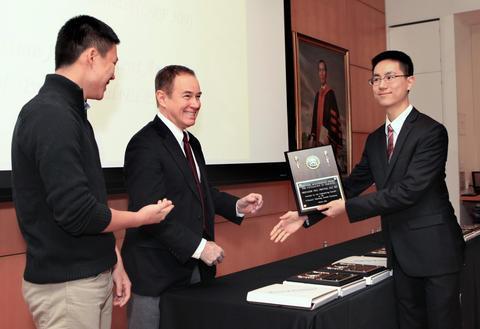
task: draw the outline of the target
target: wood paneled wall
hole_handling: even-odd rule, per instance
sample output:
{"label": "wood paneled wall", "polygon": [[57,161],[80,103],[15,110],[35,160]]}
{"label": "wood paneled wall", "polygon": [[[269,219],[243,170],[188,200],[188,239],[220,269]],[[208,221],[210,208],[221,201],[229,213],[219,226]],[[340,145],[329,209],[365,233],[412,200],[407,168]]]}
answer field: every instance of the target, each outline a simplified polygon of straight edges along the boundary
{"label": "wood paneled wall", "polygon": [[[348,49],[350,56],[350,87],[352,122],[352,158],[354,164],[359,160],[367,135],[382,123],[385,115],[374,103],[367,81],[370,76],[370,59],[377,53],[386,48],[385,7],[383,0],[291,0],[292,30],[329,43]],[[285,212],[295,208],[290,182],[285,181],[221,187],[222,189],[235,195],[242,196],[252,191],[263,193],[265,200],[265,206],[257,215],[246,218],[240,226],[231,223],[220,217],[216,218],[216,241],[225,249],[226,259],[218,268],[218,275],[223,275],[323,247],[368,234],[380,229],[379,219],[375,218],[353,224],[349,223],[346,217],[327,218],[308,230],[302,229],[283,244],[274,244],[269,241],[269,232],[278,221],[278,217]],[[21,296],[21,287],[22,275],[25,264],[25,245],[17,225],[13,203],[0,203],[0,292],[0,329],[20,328],[25,329],[34,328],[31,318]],[[113,209],[127,209],[127,200],[125,195],[110,196],[109,204]],[[113,328],[125,328],[125,309],[114,308]],[[119,245],[123,240],[123,231],[116,234]]]}
{"label": "wood paneled wall", "polygon": [[350,81],[352,144],[353,163],[355,164],[356,156],[361,153],[365,139],[363,135],[373,131],[384,121],[385,114],[374,101],[371,89],[367,82],[371,74],[371,58],[386,48],[385,4],[383,0],[291,0],[292,31],[300,33],[338,46],[348,50],[350,62]]}
{"label": "wood paneled wall", "polygon": [[[288,210],[295,209],[295,204],[289,181],[229,186],[220,189],[241,197],[253,190],[264,195],[265,205],[257,214],[246,218],[240,226],[227,221],[220,217],[216,217],[216,242],[224,248],[226,256],[224,261],[218,268],[218,275],[220,276],[320,248],[326,245],[331,245],[365,235],[379,230],[379,220],[375,219],[349,224],[346,217],[328,218],[308,230],[302,229],[284,243],[274,244],[269,239],[269,232],[278,221],[280,216]],[[25,244],[19,231],[12,203],[2,203],[0,207],[0,291],[0,329],[18,328],[27,329],[34,328],[30,315],[21,295],[21,288],[22,276],[25,264]],[[125,329],[126,314],[124,309],[115,308],[112,328]],[[115,209],[123,210],[127,209],[127,199],[125,195],[110,196],[109,206]],[[116,234],[118,246],[122,244],[124,235],[124,230]]]}

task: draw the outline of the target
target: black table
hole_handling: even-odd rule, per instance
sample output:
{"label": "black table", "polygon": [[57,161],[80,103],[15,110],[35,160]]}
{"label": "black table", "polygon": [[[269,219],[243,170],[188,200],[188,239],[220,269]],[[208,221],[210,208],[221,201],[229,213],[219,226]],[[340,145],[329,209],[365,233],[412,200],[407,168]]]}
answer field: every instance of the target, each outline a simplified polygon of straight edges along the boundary
{"label": "black table", "polygon": [[317,268],[321,266],[351,255],[358,255],[383,246],[380,234],[374,234],[365,237],[291,258],[239,272],[219,278],[211,282],[197,285],[185,289],[169,292],[163,295],[161,304],[162,328],[177,329],[199,328],[218,329],[292,328],[373,329],[397,329],[393,281],[390,278],[378,284],[338,299],[311,311],[305,311],[281,307],[257,305],[245,302],[248,291],[276,282],[281,282],[289,276]]}
{"label": "black table", "polygon": [[[222,277],[211,282],[197,285],[184,289],[165,293],[162,298],[161,309],[162,319],[162,328],[175,329],[203,328],[208,329],[253,329],[280,328],[353,329],[397,329],[393,280],[390,278],[373,286],[338,299],[311,311],[298,310],[281,307],[257,305],[245,302],[248,291],[270,284],[282,281],[292,275],[314,269],[350,255],[360,255],[383,245],[381,235],[378,233],[326,248]],[[480,329],[480,236],[467,242],[464,267],[461,274],[461,292],[463,323],[463,329]]]}
{"label": "black table", "polygon": [[465,265],[461,274],[461,293],[462,311],[463,329],[476,329],[480,328],[480,236],[478,236],[467,242],[467,245],[465,253]]}

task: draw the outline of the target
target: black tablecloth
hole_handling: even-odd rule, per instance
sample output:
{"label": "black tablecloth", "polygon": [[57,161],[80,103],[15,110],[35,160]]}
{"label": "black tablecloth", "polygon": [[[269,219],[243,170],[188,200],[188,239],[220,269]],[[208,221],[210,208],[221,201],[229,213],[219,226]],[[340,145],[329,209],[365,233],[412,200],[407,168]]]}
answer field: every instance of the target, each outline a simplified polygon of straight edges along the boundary
{"label": "black tablecloth", "polygon": [[299,310],[281,307],[257,305],[245,302],[248,291],[277,282],[281,282],[289,276],[314,269],[350,255],[359,255],[382,246],[383,244],[379,233],[298,256],[222,277],[208,283],[196,285],[186,289],[169,292],[163,295],[161,304],[162,328],[177,329],[199,328],[218,329],[291,328],[374,329],[397,329],[393,282],[390,278],[378,284],[331,302],[312,311]]}
{"label": "black tablecloth", "polygon": [[465,265],[461,274],[461,293],[462,311],[463,329],[480,329],[480,235],[472,240],[468,241],[465,253]]}
{"label": "black tablecloth", "polygon": [[[312,311],[299,310],[281,307],[258,305],[245,302],[248,291],[273,283],[281,283],[289,276],[314,269],[351,255],[360,255],[383,245],[381,235],[377,233],[337,245],[222,277],[208,283],[200,284],[185,289],[164,293],[161,304],[161,329],[187,329],[191,328],[222,329],[288,328],[345,329],[397,329],[394,289],[392,278],[324,305]],[[463,329],[480,329],[480,236],[467,242],[465,257],[465,266],[461,274],[461,292],[463,323]]]}

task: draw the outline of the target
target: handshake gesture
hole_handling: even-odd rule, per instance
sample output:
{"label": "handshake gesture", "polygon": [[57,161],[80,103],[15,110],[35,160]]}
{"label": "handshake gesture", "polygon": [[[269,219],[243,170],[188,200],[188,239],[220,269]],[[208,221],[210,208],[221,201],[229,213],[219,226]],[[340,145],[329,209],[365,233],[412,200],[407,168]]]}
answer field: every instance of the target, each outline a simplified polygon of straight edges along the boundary
{"label": "handshake gesture", "polygon": [[[281,216],[278,224],[274,227],[270,233],[270,240],[276,243],[279,242],[284,242],[287,238],[298,230],[303,224],[307,218],[307,216],[299,216],[298,211],[289,211]],[[341,199],[338,199],[317,207],[317,210],[321,212],[325,215],[332,218],[340,215],[345,212],[345,201]]]}

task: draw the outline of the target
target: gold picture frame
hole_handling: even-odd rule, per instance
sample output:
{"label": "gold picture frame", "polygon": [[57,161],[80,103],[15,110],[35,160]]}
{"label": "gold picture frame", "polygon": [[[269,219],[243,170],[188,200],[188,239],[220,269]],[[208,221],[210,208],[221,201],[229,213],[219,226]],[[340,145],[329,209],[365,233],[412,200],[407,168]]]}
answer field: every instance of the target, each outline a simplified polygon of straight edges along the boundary
{"label": "gold picture frame", "polygon": [[341,176],[346,175],[351,171],[352,154],[351,147],[351,125],[349,75],[349,55],[348,50],[326,43],[304,35],[293,32],[295,92],[296,140],[297,149],[301,149],[330,144],[333,148]]}

